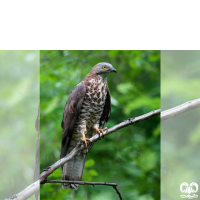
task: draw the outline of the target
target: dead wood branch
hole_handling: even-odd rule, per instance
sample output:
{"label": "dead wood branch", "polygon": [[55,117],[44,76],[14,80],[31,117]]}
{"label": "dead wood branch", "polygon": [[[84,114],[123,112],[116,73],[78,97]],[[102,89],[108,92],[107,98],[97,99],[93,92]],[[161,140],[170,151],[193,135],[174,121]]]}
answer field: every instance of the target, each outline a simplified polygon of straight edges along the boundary
{"label": "dead wood branch", "polygon": [[170,109],[166,110],[162,112],[161,113],[161,120],[169,119],[170,118],[174,117],[183,113],[199,107],[200,107],[200,98],[198,99],[194,99],[196,100],[189,101],[185,103]]}

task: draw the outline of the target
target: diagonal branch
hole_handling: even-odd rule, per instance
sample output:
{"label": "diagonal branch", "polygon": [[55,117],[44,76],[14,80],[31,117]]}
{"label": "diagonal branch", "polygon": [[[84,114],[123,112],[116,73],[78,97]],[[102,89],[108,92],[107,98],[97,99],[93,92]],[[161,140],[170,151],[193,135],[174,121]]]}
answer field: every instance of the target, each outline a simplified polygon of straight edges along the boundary
{"label": "diagonal branch", "polygon": [[[30,189],[31,188],[33,188],[39,181],[41,185],[42,184],[46,182],[47,180],[45,179],[57,169],[71,159],[79,152],[85,148],[85,144],[84,143],[80,141],[74,149],[67,155],[63,158],[59,160],[49,167],[44,171],[40,174],[39,178],[40,179],[27,187],[22,191],[19,193],[8,199],[6,200],[24,200],[28,198],[33,195],[33,194]],[[131,118],[106,130],[104,136],[116,131],[129,125],[134,124],[152,117],[160,114],[161,110],[159,109],[157,110],[155,110],[143,115],[133,118]],[[98,133],[100,134],[95,134],[91,139],[94,144],[98,139],[103,137],[102,133]],[[113,187],[116,191],[120,198],[121,199],[122,199],[121,195],[116,185],[113,185]],[[39,186],[38,189],[36,192],[39,190]]]}
{"label": "diagonal branch", "polygon": [[13,196],[8,199],[4,199],[7,200],[25,200],[32,196],[33,195],[39,192],[40,187],[40,183],[38,179],[37,181],[33,183],[27,187],[17,194]]}
{"label": "diagonal branch", "polygon": [[[41,184],[47,182],[46,178],[54,171],[69,160],[73,158],[77,153],[85,148],[85,145],[80,142],[79,142],[72,152],[63,158],[52,165],[45,171],[40,174],[40,176],[39,180],[30,185],[23,190],[19,193],[8,199],[9,200],[13,199],[16,200],[24,200],[28,198],[33,195],[33,194],[39,190],[39,181]],[[200,107],[200,99],[196,99],[196,100],[189,101],[183,104],[178,106],[162,112],[161,115],[161,120],[163,120],[176,116],[193,109]],[[118,130],[122,128],[138,122],[141,121],[145,120],[156,115],[160,114],[160,109],[159,109],[157,110],[156,110],[138,117],[129,119],[123,122],[108,129],[105,133],[105,135],[107,135]],[[102,136],[101,132],[100,135],[98,134],[95,135],[91,138],[92,142],[96,142],[98,139],[102,137]],[[121,195],[116,186],[112,186],[116,191],[122,200]]]}
{"label": "diagonal branch", "polygon": [[[61,159],[52,165],[46,170],[40,174],[40,183],[42,184],[49,175],[58,168],[74,157],[79,152],[85,148],[85,144],[80,141],[77,145],[71,152]],[[147,119],[156,115],[160,114],[160,109],[156,110],[155,110],[148,113],[135,118],[131,118],[121,123],[110,128],[105,131],[105,136],[122,128],[136,123]],[[98,139],[103,137],[102,133],[98,133],[100,134],[96,134],[92,137],[90,139],[94,144]]]}
{"label": "diagonal branch", "polygon": [[200,98],[198,99],[194,99],[196,100],[189,101],[185,103],[170,109],[166,110],[161,113],[161,120],[163,120],[171,118],[181,114],[190,110],[200,107]]}

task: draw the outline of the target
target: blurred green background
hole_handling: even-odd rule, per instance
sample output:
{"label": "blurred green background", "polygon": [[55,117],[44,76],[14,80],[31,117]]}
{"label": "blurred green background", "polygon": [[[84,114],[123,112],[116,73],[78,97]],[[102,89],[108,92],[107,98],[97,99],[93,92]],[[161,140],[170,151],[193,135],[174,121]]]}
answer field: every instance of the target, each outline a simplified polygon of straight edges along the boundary
{"label": "blurred green background", "polygon": [[[40,51],[40,98],[41,102],[40,117],[40,128],[41,132],[40,143],[40,168],[41,172],[50,165],[59,160],[62,134],[61,123],[64,107],[69,95],[72,90],[89,72],[94,65],[100,62],[110,62],[117,71],[117,74],[110,74],[108,77],[108,85],[111,93],[112,109],[110,119],[106,126],[111,127],[129,118],[138,116],[160,108],[160,51],[146,51],[112,50],[92,51],[88,50],[78,51],[57,51]],[[138,199],[139,200],[151,200],[160,198],[160,117],[156,116],[131,126],[126,127],[112,134],[97,142],[87,156],[82,181],[106,182],[117,183],[123,199],[128,200]],[[102,186],[80,186],[75,195],[75,200],[115,200],[119,198],[112,187]],[[71,191],[62,189],[61,184],[46,184],[41,186],[40,194],[42,200],[49,200],[54,199],[58,200],[71,199]],[[48,179],[61,180],[61,169],[57,169]]]}
{"label": "blurred green background", "polygon": [[[35,129],[35,121],[38,113],[39,93],[39,75],[40,71],[39,56],[39,51],[35,51],[25,50],[26,51],[12,50],[6,51],[0,50],[0,65],[1,69],[0,78],[0,180],[0,199],[2,200],[10,197],[18,193],[33,182],[33,178],[35,167],[35,162],[37,138],[37,133]],[[32,195],[31,200],[36,198]]]}

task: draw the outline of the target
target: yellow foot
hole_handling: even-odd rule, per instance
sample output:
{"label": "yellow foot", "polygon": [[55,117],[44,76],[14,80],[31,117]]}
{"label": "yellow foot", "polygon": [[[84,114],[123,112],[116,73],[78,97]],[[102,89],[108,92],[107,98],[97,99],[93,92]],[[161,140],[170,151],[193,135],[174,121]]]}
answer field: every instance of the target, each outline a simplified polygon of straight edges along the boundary
{"label": "yellow foot", "polygon": [[82,137],[81,140],[85,142],[86,149],[87,147],[87,141],[88,141],[92,142],[93,141],[88,138],[86,138],[84,133],[82,133]]}
{"label": "yellow foot", "polygon": [[105,135],[104,130],[107,130],[107,127],[106,127],[102,129],[95,128],[95,129],[99,134],[101,132],[103,136]]}

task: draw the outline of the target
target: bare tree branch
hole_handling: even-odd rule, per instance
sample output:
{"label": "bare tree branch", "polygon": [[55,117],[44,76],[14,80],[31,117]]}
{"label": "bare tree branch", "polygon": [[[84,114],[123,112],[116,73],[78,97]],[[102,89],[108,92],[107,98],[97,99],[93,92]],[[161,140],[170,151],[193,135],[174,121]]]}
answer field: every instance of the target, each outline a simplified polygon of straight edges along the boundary
{"label": "bare tree branch", "polygon": [[[71,159],[79,152],[85,148],[85,144],[84,143],[80,141],[74,149],[68,154],[63,158],[59,160],[49,167],[39,175],[39,180],[35,182],[16,195],[15,195],[7,200],[24,200],[31,196],[39,190],[39,186],[33,193],[33,190],[30,188],[35,188],[36,184],[40,182],[40,184],[44,184],[47,180],[45,179],[57,169]],[[154,116],[160,114],[161,110],[159,109],[150,112],[146,114],[142,115],[138,117],[128,119],[123,122],[108,129],[104,132],[105,134],[104,136],[116,131],[120,129],[135,123],[145,120]],[[103,137],[102,133],[98,133],[100,134],[95,134],[94,136],[90,138],[94,144],[98,139]],[[121,194],[117,188],[117,184],[115,185],[113,185],[113,187],[116,191],[120,198],[122,200]]]}
{"label": "bare tree branch", "polygon": [[73,181],[59,180],[45,180],[44,184],[45,183],[69,183],[83,185],[92,185],[92,186],[96,185],[100,185],[113,186],[117,186],[117,184],[115,183],[98,182],[91,182],[77,181]]}
{"label": "bare tree branch", "polygon": [[27,199],[36,193],[38,193],[38,192],[40,188],[40,182],[38,179],[37,181],[27,187],[19,193],[13,196],[8,199],[4,199],[7,200],[25,200]]}
{"label": "bare tree branch", "polygon": [[190,110],[200,107],[200,98],[195,100],[194,100],[186,102],[186,103],[180,105],[170,109],[166,110],[162,112],[161,113],[161,120],[163,120],[171,118],[181,114]]}
{"label": "bare tree branch", "polygon": [[[40,103],[39,101],[38,108],[38,113],[35,124],[35,128],[38,134],[37,137],[36,155],[35,158],[35,169],[34,173],[33,182],[37,181],[39,179],[40,167]],[[39,200],[40,198],[40,191],[38,190],[39,191],[35,193],[36,200]]]}
{"label": "bare tree branch", "polygon": [[113,186],[113,187],[116,191],[120,198],[120,200],[122,200],[122,198],[121,194],[118,189],[117,186]]}
{"label": "bare tree branch", "polygon": [[74,181],[58,180],[45,180],[45,183],[70,183],[82,185],[92,185],[94,187],[95,185],[99,185],[112,186],[114,188],[120,199],[121,200],[122,200],[122,198],[121,194],[118,189],[117,186],[117,184],[115,183],[97,182],[90,182],[78,181]]}
{"label": "bare tree branch", "polygon": [[[46,170],[40,174],[40,181],[41,185],[45,180],[51,173],[71,159],[79,152],[85,148],[85,144],[84,143],[80,141],[77,145],[71,152],[61,159],[52,165]],[[110,128],[105,131],[105,135],[104,136],[116,131],[120,129],[129,125],[134,124],[141,121],[145,120],[156,115],[160,114],[160,109],[156,110],[155,110],[141,116],[135,118],[131,118],[121,123]],[[103,137],[102,133],[98,133],[100,134],[96,134],[92,137],[90,139],[94,144],[98,139]]]}
{"label": "bare tree branch", "polygon": [[[46,178],[58,168],[69,160],[73,158],[77,153],[85,148],[85,144],[79,142],[75,148],[73,149],[71,153],[66,156],[49,167],[47,170],[40,174],[40,176],[39,180],[30,185],[23,190],[19,193],[8,199],[6,200],[24,200],[28,198],[38,191],[39,189],[39,183],[41,184],[47,182]],[[161,120],[163,120],[176,116],[193,109],[200,107],[200,98],[195,100],[189,101],[183,104],[178,106],[162,112],[161,115]],[[156,115],[160,114],[160,109],[153,111],[144,115],[134,118],[129,119],[119,124],[112,127],[105,131],[105,135],[107,135],[118,130],[122,128],[138,122],[141,121],[145,120]],[[93,141],[91,142],[95,142],[100,138],[102,138],[102,133],[94,135],[92,138],[89,138]],[[113,186],[113,187],[116,191],[122,200],[121,195],[119,191],[116,186],[118,184],[114,185]]]}

